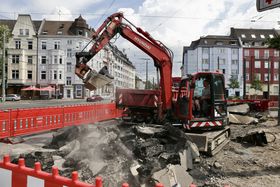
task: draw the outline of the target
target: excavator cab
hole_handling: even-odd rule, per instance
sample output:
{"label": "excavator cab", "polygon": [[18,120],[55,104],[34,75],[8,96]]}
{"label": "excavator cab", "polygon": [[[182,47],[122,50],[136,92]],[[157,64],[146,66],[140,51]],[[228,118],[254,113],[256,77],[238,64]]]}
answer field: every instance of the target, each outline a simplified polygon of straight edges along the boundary
{"label": "excavator cab", "polygon": [[223,74],[214,72],[200,72],[188,76],[182,79],[180,84],[178,98],[176,102],[176,114],[183,124],[187,124],[188,128],[215,128],[222,127],[227,124],[227,110],[226,105],[225,92],[224,79]]}

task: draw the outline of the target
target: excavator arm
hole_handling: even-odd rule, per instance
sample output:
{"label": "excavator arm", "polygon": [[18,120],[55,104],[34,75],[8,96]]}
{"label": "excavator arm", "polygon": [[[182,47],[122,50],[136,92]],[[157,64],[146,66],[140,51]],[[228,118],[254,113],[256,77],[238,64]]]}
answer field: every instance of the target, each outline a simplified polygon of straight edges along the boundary
{"label": "excavator arm", "polygon": [[[135,26],[123,17],[123,13],[115,13],[106,19],[104,22],[93,35],[93,45],[88,52],[80,52],[76,54],[76,67],[75,72],[77,76],[83,79],[86,87],[92,90],[97,88],[96,84],[94,85],[92,84],[98,82],[95,80],[99,75],[86,64],[89,60],[97,54],[104,46],[108,44],[111,39],[118,33],[123,37],[132,43],[148,55],[154,60],[154,64],[160,71],[160,85],[162,93],[162,107],[163,111],[171,110],[172,92],[172,52],[165,46],[160,42],[152,38],[149,33],[145,32],[140,28]],[[133,26],[137,31],[133,30],[131,26],[123,22],[124,19]]]}

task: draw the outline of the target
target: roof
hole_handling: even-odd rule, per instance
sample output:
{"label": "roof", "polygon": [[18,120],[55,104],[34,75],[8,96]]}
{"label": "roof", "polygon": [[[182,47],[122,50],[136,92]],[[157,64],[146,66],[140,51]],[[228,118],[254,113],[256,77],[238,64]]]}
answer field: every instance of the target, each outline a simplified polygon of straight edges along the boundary
{"label": "roof", "polygon": [[230,34],[232,37],[239,38],[243,41],[257,41],[262,42],[260,41],[265,41],[270,38],[278,36],[278,35],[275,29],[251,29],[235,28],[231,28],[231,32]]}
{"label": "roof", "polygon": [[[16,20],[0,19],[0,25],[7,25],[11,32],[12,31],[13,31],[15,25],[17,21],[18,20]],[[34,29],[35,29],[35,31],[36,33],[39,29],[42,21],[37,20],[33,20],[35,21],[32,21]],[[29,16],[27,15],[21,15],[23,14],[19,15],[20,16]]]}
{"label": "roof", "polygon": [[64,35],[68,35],[72,33],[69,33],[69,30],[73,22],[74,21],[45,21],[42,28],[40,33],[39,34],[41,35],[46,33],[47,31],[47,35],[57,35],[57,32],[59,31],[63,32],[60,34]]}
{"label": "roof", "polygon": [[10,30],[12,31],[16,22],[16,20],[6,20],[0,19],[0,25],[7,25]]}
{"label": "roof", "polygon": [[214,47],[212,46],[221,47],[238,47],[240,46],[237,38],[232,37],[230,36],[212,35],[206,35],[208,36],[201,37],[198,40],[192,41],[191,45],[187,47],[184,47],[184,51],[190,49],[194,49],[198,47]]}

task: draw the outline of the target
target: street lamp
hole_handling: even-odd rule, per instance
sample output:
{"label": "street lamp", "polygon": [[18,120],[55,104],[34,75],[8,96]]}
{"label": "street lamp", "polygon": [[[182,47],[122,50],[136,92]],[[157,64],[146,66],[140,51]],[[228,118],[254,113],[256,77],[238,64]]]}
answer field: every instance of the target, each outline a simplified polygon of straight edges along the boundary
{"label": "street lamp", "polygon": [[6,94],[5,92],[6,86],[5,81],[6,75],[5,68],[6,54],[5,50],[6,52],[5,47],[6,37],[6,33],[4,30],[3,35],[3,55],[2,70],[2,102],[5,102],[6,98]]}

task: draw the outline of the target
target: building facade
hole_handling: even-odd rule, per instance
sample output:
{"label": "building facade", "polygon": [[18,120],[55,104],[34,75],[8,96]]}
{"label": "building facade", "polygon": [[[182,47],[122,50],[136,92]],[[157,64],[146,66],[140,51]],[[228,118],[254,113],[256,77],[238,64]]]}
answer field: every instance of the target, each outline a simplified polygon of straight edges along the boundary
{"label": "building facade", "polygon": [[40,21],[32,21],[30,15],[25,15],[23,14],[18,16],[17,20],[1,20],[0,24],[8,25],[13,37],[9,39],[9,43],[6,45],[7,49],[7,55],[6,59],[7,59],[6,65],[7,69],[7,93],[19,93],[22,87],[25,86],[35,85],[37,80],[36,78],[37,70],[36,65],[37,43],[37,32],[41,23]]}
{"label": "building facade", "polygon": [[[202,38],[192,42],[190,46],[184,47],[183,52],[183,75],[195,73],[195,72],[208,71],[214,72],[219,71],[223,73],[225,77],[225,85],[229,96],[237,95],[238,96],[243,96],[242,61],[242,49],[237,39],[233,37],[229,36],[216,36],[210,35]],[[239,83],[240,87],[235,89],[230,89],[228,85],[231,78],[236,79]]]}
{"label": "building facade", "polygon": [[[278,72],[279,64],[279,51],[277,50],[268,48],[266,41],[269,39],[277,37],[278,33],[273,29],[241,29],[231,28],[231,36],[237,38],[240,42],[243,49],[243,59],[244,65],[246,69],[246,97],[251,98],[269,98],[277,101],[279,95],[278,90],[278,86],[279,76]],[[260,80],[262,84],[262,90],[255,90],[251,88],[252,83],[255,79]]]}
{"label": "building facade", "polygon": [[[92,45],[86,45],[91,41],[91,36],[94,30],[90,28],[84,19],[80,16],[73,21],[49,21],[45,20],[39,21],[32,21],[30,15],[19,15],[17,20],[0,20],[0,24],[8,25],[13,35],[8,45],[8,60],[7,64],[8,86],[7,93],[14,93],[21,94],[21,89],[31,85],[41,87],[51,86],[56,89],[51,95],[60,96],[71,99],[76,98],[83,98],[93,94],[108,95],[114,95],[115,87],[135,88],[135,68],[123,52],[114,47],[108,45],[90,60],[87,64],[98,72],[104,65],[108,66],[109,71],[115,78],[113,84],[107,85],[92,92],[84,88],[82,80],[75,75],[75,66],[76,62],[75,53],[83,50],[88,51]],[[50,93],[40,92],[38,97]]]}

